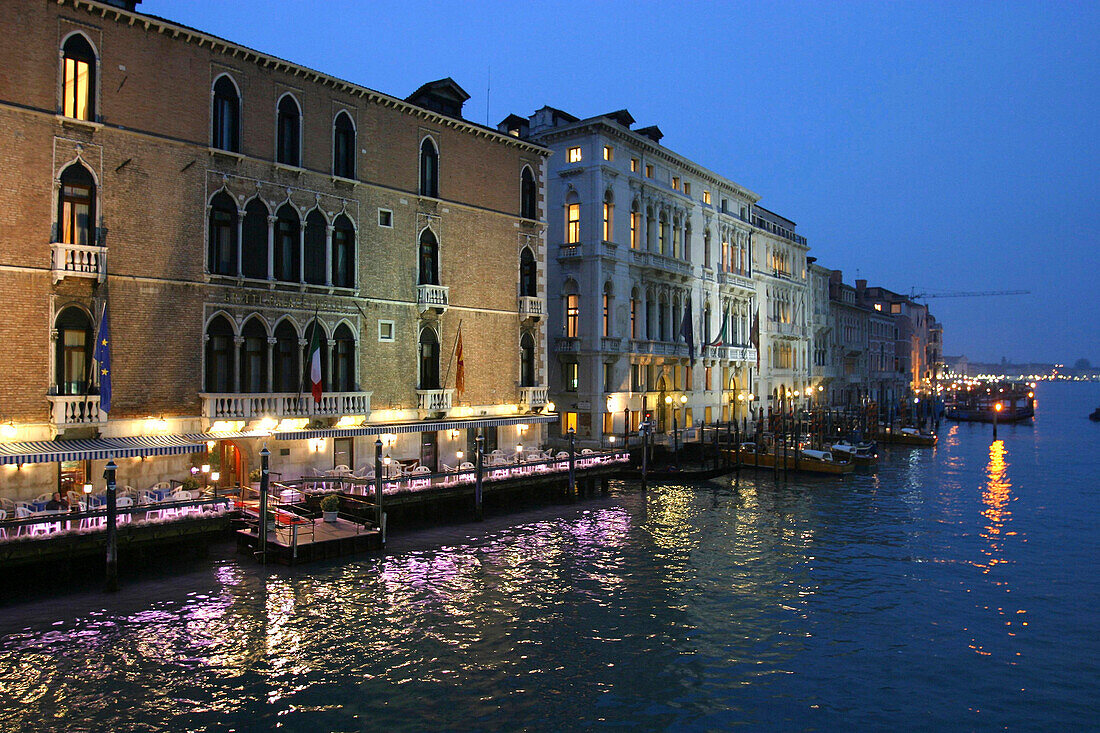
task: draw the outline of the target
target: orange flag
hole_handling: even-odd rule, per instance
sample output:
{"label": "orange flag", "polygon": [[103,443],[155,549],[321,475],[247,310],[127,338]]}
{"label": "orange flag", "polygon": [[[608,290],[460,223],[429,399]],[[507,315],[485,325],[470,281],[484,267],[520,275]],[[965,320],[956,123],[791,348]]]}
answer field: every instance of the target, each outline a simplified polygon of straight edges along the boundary
{"label": "orange flag", "polygon": [[456,390],[461,395],[465,390],[464,367],[463,349],[461,331],[459,331],[456,350],[457,361],[456,376]]}

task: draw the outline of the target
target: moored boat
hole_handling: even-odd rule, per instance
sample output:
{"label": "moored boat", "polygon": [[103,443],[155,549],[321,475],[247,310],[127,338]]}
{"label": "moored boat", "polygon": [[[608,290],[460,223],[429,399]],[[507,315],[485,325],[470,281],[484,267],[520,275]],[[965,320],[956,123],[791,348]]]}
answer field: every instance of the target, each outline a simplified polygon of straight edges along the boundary
{"label": "moored boat", "polygon": [[923,433],[916,429],[906,427],[898,430],[880,433],[877,437],[880,442],[927,447],[931,447],[936,445],[938,438],[936,434],[932,433]]}
{"label": "moored boat", "polygon": [[738,452],[742,465],[760,468],[775,468],[777,464],[780,470],[838,475],[852,472],[855,464],[850,461],[840,461],[829,451],[803,449],[796,455],[793,449],[789,454],[781,455],[777,458],[773,452],[767,451],[758,452],[755,443],[742,443]]}
{"label": "moored boat", "polygon": [[858,466],[867,466],[876,465],[878,461],[878,456],[874,443],[864,442],[854,444],[850,442],[842,440],[835,443],[831,446],[832,453],[847,456],[849,460]]}

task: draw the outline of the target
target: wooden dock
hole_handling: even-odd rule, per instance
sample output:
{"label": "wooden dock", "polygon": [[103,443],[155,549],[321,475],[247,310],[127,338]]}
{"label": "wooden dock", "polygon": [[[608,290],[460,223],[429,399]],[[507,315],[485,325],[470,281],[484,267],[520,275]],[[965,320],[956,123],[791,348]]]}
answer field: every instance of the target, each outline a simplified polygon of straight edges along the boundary
{"label": "wooden dock", "polygon": [[[280,523],[276,522],[268,528],[267,545],[267,562],[290,565],[337,558],[382,549],[382,531],[342,517],[331,523],[318,519],[302,519],[301,521]],[[254,526],[237,530],[238,551],[259,555],[258,529]]]}

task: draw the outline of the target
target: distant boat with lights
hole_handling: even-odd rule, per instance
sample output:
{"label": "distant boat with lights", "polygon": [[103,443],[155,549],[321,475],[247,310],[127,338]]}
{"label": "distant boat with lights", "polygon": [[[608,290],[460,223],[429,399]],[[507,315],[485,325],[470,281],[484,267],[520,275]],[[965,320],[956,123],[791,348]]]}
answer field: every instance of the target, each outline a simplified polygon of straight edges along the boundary
{"label": "distant boat with lights", "polygon": [[1010,423],[1027,421],[1034,417],[1034,392],[1031,385],[1015,383],[974,384],[956,386],[950,392],[946,402],[944,414],[945,418],[962,422],[989,422]]}

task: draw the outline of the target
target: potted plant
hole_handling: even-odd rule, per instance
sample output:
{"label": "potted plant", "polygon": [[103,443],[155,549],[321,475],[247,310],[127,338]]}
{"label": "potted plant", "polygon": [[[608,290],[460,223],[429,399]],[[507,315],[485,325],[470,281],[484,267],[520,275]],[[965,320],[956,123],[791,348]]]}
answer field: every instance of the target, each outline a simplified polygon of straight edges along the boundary
{"label": "potted plant", "polygon": [[324,521],[328,523],[336,523],[337,517],[339,506],[339,497],[334,494],[330,494],[321,499],[320,506],[322,512]]}
{"label": "potted plant", "polygon": [[255,468],[250,471],[248,476],[251,488],[258,491],[260,487],[262,471],[260,468]]}
{"label": "potted plant", "polygon": [[182,483],[180,488],[185,491],[192,492],[201,490],[203,487],[202,483],[194,476],[188,476]]}

